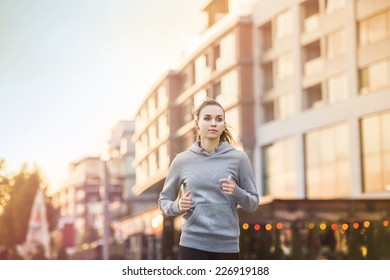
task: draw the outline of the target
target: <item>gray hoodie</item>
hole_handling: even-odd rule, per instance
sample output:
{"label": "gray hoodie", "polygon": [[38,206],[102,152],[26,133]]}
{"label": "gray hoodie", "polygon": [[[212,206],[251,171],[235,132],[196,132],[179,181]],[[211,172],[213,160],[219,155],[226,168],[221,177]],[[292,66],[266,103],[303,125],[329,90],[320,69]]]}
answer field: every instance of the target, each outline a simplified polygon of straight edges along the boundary
{"label": "gray hoodie", "polygon": [[[192,207],[183,215],[184,221],[180,242],[181,246],[212,252],[227,253],[235,253],[239,251],[239,223],[237,209],[238,204],[247,212],[253,212],[258,208],[259,200],[253,176],[251,165],[246,153],[235,149],[227,142],[222,142],[215,151],[209,153],[200,147],[197,141],[188,150],[177,155],[172,163],[158,202],[161,210],[167,215],[173,216],[180,215],[177,196],[182,185],[185,194],[188,190],[192,199]],[[227,177],[231,175],[237,186],[233,195],[227,195],[222,191],[220,179]]]}

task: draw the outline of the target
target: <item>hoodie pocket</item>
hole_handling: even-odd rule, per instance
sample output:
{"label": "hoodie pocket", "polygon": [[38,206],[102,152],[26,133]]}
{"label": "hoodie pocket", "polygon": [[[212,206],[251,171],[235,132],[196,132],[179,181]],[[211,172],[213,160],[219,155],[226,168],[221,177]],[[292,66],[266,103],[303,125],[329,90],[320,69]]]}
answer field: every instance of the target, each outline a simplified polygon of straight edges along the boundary
{"label": "hoodie pocket", "polygon": [[238,215],[235,208],[228,204],[202,204],[196,206],[193,213],[188,219],[184,225],[183,230],[190,233],[206,234],[210,235],[230,237],[237,237],[239,233]]}

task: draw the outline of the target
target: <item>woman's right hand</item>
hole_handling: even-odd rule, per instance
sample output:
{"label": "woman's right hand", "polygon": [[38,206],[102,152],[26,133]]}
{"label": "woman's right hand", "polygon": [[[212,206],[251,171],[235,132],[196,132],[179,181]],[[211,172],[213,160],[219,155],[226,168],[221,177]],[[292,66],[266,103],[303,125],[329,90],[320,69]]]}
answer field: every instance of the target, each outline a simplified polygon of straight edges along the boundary
{"label": "woman's right hand", "polygon": [[184,213],[185,212],[191,208],[192,202],[192,198],[190,196],[190,192],[188,191],[184,196],[180,198],[179,203],[179,208],[180,212]]}

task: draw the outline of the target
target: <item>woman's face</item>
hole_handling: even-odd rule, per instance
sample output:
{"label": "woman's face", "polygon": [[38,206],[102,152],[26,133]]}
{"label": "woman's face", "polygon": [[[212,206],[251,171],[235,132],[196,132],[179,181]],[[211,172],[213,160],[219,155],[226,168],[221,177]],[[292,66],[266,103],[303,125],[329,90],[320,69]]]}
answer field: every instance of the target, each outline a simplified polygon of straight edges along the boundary
{"label": "woman's face", "polygon": [[196,123],[196,127],[199,131],[200,137],[210,139],[219,139],[225,128],[225,124],[224,113],[223,109],[216,105],[210,105],[205,107],[200,111],[199,118]]}

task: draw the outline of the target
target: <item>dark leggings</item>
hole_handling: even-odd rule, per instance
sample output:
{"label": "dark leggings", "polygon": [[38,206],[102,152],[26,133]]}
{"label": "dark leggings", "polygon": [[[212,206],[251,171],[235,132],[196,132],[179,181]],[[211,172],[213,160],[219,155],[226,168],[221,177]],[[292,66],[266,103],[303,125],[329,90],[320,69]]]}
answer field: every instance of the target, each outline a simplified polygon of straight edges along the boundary
{"label": "dark leggings", "polygon": [[221,253],[209,252],[201,250],[180,246],[179,249],[179,259],[182,260],[239,260],[239,253]]}

